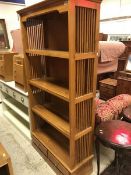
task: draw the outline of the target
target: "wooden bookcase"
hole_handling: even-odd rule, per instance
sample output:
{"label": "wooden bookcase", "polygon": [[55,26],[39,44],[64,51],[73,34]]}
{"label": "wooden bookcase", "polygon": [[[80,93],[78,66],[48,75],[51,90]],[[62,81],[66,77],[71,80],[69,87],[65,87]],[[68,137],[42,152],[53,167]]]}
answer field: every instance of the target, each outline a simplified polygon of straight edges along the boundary
{"label": "wooden bookcase", "polygon": [[62,0],[47,0],[37,4],[18,11],[20,16],[23,42],[24,48],[24,54],[26,65],[26,73],[28,80],[28,86],[30,109],[30,111],[32,142],[35,147],[49,158],[62,173],[66,175],[81,175],[90,174],[92,171],[93,145],[94,111],[94,99],[96,92],[96,73],[97,57],[99,34],[99,22],[100,0],[72,0],[68,1]]}

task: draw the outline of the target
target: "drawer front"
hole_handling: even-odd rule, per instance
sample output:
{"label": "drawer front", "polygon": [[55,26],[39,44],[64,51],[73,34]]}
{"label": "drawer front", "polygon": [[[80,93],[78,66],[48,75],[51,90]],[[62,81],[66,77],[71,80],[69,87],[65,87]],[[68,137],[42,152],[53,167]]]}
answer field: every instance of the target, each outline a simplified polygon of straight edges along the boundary
{"label": "drawer front", "polygon": [[14,65],[14,80],[18,83],[24,85],[24,76],[23,69],[23,65],[15,64]]}
{"label": "drawer front", "polygon": [[116,87],[106,84],[100,83],[100,87],[111,89],[114,89]]}
{"label": "drawer front", "polygon": [[106,100],[107,100],[115,96],[116,94],[116,89],[115,88],[113,89],[106,88],[104,87],[100,87],[100,98]]}
{"label": "drawer front", "polygon": [[3,60],[4,60],[4,55],[0,55],[0,61]]}
{"label": "drawer front", "polygon": [[13,98],[17,101],[24,105],[24,106],[28,107],[28,97],[23,95],[20,93],[19,93],[16,91],[1,83],[0,84],[0,89],[7,94]]}
{"label": "drawer front", "polygon": [[28,97],[25,96],[21,94],[17,93],[18,95],[17,94],[18,99],[17,100],[22,104],[27,107],[28,107]]}

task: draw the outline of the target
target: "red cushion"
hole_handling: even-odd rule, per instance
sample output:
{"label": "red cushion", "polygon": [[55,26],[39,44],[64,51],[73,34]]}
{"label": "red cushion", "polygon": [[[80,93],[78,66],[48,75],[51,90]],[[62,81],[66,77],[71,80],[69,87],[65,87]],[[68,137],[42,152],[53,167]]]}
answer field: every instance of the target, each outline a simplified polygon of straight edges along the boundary
{"label": "red cushion", "polygon": [[97,105],[96,112],[96,122],[97,124],[103,121],[111,120],[113,119],[117,119],[119,114],[122,112],[123,108],[128,107],[126,106],[131,105],[131,95],[126,94],[122,94],[117,96],[113,98],[112,98],[104,103],[96,104]]}

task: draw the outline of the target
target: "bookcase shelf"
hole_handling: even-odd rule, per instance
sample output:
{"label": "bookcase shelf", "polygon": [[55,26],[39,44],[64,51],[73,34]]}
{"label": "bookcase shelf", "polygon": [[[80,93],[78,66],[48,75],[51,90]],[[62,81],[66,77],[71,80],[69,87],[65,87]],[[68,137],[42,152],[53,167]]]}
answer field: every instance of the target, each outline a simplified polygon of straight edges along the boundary
{"label": "bookcase shelf", "polygon": [[78,1],[70,0],[46,0],[17,12],[20,16],[23,42],[24,54],[26,66],[26,74],[28,78],[28,86],[30,106],[31,131],[32,135],[32,143],[42,154],[46,155],[57,168],[65,175],[84,175],[91,174],[92,170],[93,146],[92,139],[93,141],[94,115],[94,100],[96,89],[96,70],[99,35],[99,18],[100,4],[101,0],[82,0]]}
{"label": "bookcase shelf", "polygon": [[51,81],[47,81],[43,79],[34,79],[36,80],[31,80],[30,79],[29,84],[41,89],[54,95],[55,95],[60,98],[66,101],[69,101],[69,92],[66,88],[56,85],[55,84],[50,82]]}
{"label": "bookcase shelf", "polygon": [[44,56],[57,57],[67,59],[69,59],[69,52],[60,51],[46,50],[26,50],[26,53],[31,54],[43,55]]}
{"label": "bookcase shelf", "polygon": [[37,105],[33,107],[32,110],[34,112],[47,122],[63,134],[68,138],[69,138],[70,134],[70,130],[69,123],[57,115],[50,111],[46,108],[41,105]]}

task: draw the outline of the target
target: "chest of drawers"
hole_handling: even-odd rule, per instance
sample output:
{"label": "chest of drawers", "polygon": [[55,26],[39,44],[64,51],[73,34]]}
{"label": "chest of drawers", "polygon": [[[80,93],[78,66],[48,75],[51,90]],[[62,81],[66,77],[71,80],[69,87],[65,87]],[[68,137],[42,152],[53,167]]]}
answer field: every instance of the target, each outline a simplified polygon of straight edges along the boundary
{"label": "chest of drawers", "polygon": [[100,81],[100,98],[104,100],[107,100],[115,96],[116,94],[117,80],[109,78],[105,79]]}

